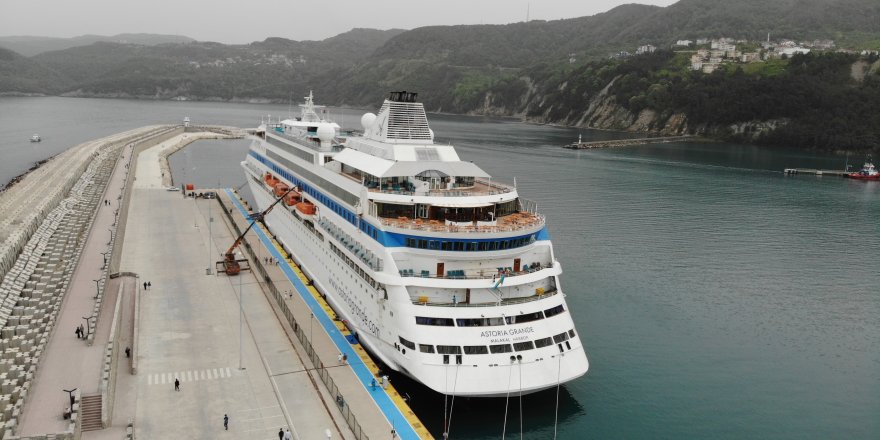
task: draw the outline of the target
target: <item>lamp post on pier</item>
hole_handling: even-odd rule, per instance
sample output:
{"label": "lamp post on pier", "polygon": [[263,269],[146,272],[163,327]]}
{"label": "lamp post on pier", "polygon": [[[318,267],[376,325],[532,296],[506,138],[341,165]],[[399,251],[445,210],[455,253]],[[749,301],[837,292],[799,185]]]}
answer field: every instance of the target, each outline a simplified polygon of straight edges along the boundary
{"label": "lamp post on pier", "polygon": [[79,388],[75,388],[71,390],[67,390],[63,389],[61,390],[69,394],[69,406],[68,411],[64,416],[65,419],[69,419],[71,414],[72,414],[74,402],[75,402],[75,399],[73,393]]}
{"label": "lamp post on pier", "polygon": [[110,232],[110,237],[108,243],[107,243],[108,245],[112,243],[113,237],[113,230],[112,228],[108,228],[109,234]]}
{"label": "lamp post on pier", "polygon": [[207,199],[208,209],[208,239],[207,248],[208,260],[207,264],[206,275],[212,275],[211,263],[212,257],[211,259],[213,245],[212,234],[212,227],[213,219],[211,209],[212,200],[209,196]]}
{"label": "lamp post on pier", "polygon": [[90,316],[92,317],[82,317],[86,322],[85,330],[85,334],[82,338],[87,339],[90,333],[90,320],[94,318],[94,316]]}
{"label": "lamp post on pier", "polygon": [[107,255],[111,252],[109,251],[107,252],[100,252],[100,253],[103,257],[104,260],[102,268],[107,266]]}
{"label": "lamp post on pier", "polygon": [[97,299],[100,294],[100,279],[95,279],[97,280],[93,280],[96,284],[96,294],[94,298],[95,299]]}
{"label": "lamp post on pier", "polygon": [[242,356],[243,336],[243,299],[242,280],[243,274],[239,273],[237,276],[239,277],[239,300],[240,312],[239,339],[239,370],[243,370]]}

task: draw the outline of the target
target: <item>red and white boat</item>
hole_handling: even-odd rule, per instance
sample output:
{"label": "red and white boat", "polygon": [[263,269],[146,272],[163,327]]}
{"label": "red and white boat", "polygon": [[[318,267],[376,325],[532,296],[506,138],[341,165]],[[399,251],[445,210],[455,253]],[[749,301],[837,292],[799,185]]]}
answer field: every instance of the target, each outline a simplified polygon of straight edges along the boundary
{"label": "red and white boat", "polygon": [[861,170],[857,172],[847,174],[848,178],[861,180],[880,181],[880,171],[877,170],[872,162],[870,160],[866,162]]}

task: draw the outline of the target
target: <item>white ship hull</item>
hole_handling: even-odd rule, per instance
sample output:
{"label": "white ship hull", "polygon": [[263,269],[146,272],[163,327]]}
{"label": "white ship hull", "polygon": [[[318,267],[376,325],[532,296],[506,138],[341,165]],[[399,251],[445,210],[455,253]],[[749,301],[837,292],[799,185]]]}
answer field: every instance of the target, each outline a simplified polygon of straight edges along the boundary
{"label": "white ship hull", "polygon": [[[451,146],[434,146],[421,106],[405,100],[387,101],[379,115],[364,115],[366,131],[363,140],[332,148],[334,129],[311,111],[298,120],[267,128],[264,141],[252,147],[242,165],[259,211],[264,210],[289,188],[297,188],[296,197],[280,203],[264,217],[265,223],[367,349],[382,362],[439,393],[462,396],[489,397],[531,393],[553,387],[584,375],[590,366],[558,281],[562,265],[555,260],[543,216],[527,209],[514,188],[476,179],[484,173],[472,164],[460,161]],[[393,112],[408,112],[405,117],[387,117]]]}
{"label": "white ship hull", "polygon": [[[531,351],[528,362],[512,362],[509,356],[517,353],[466,356],[461,365],[443,363],[438,355],[430,363],[409,358],[394,347],[396,339],[382,338],[380,329],[391,335],[396,334],[398,317],[403,316],[411,320],[420,313],[418,306],[406,301],[396,305],[400,313],[394,317],[386,312],[383,319],[381,302],[376,298],[378,292],[372,292],[372,297],[355,272],[330,250],[326,234],[324,243],[287,209],[273,209],[264,220],[270,230],[292,255],[306,274],[335,310],[357,332],[359,340],[372,354],[394,370],[401,372],[439,393],[478,397],[502,397],[510,393],[528,394],[550,388],[577,378],[586,373],[589,364],[579,339],[568,340],[577,344],[561,355],[555,345]],[[262,211],[275,200],[265,186],[250,180],[249,185],[257,204],[257,210]],[[473,329],[461,329],[464,334],[456,337],[462,341],[488,341],[505,339],[481,335],[487,331],[499,331],[493,327]],[[574,328],[568,314],[562,325],[531,326],[529,333],[556,334]],[[519,313],[520,305],[495,307],[495,314],[515,315]],[[462,316],[473,316],[472,310],[457,306],[453,311]],[[411,339],[421,340],[410,331],[402,332]],[[481,363],[471,363],[476,357]],[[388,286],[390,297],[393,287]]]}

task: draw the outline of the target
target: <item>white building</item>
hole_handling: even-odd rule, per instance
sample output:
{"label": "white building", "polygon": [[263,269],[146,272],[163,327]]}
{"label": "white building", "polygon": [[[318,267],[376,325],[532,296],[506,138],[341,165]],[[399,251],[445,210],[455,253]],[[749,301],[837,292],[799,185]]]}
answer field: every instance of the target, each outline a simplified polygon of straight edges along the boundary
{"label": "white building", "polygon": [[684,47],[688,47],[692,45],[694,41],[690,40],[677,40],[675,44],[675,46]]}
{"label": "white building", "polygon": [[648,53],[652,53],[656,51],[656,47],[652,45],[643,45],[638,47],[636,51],[636,55],[644,54]]}
{"label": "white building", "polygon": [[777,49],[777,53],[781,56],[783,55],[790,56],[794,55],[798,53],[805,54],[809,53],[811,51],[809,48],[805,48],[797,46],[793,47],[785,47]]}

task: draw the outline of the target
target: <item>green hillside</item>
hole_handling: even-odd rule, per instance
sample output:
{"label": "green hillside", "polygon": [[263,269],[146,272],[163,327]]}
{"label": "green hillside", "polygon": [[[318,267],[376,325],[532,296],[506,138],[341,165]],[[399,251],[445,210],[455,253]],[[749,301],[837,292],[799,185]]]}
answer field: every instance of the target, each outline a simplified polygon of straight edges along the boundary
{"label": "green hillside", "polygon": [[64,90],[70,85],[67,77],[56,72],[39,63],[7,49],[0,48],[0,94],[8,93],[17,94],[55,94]]}

